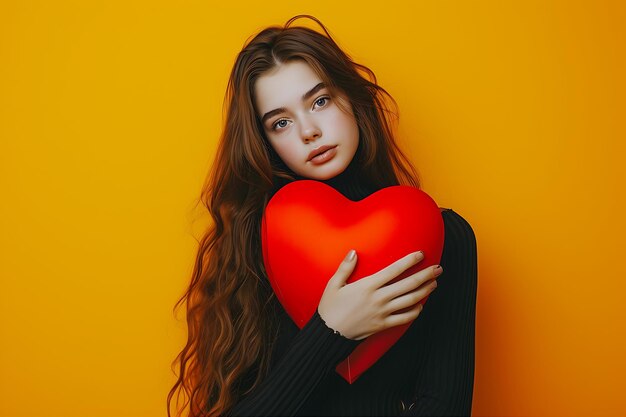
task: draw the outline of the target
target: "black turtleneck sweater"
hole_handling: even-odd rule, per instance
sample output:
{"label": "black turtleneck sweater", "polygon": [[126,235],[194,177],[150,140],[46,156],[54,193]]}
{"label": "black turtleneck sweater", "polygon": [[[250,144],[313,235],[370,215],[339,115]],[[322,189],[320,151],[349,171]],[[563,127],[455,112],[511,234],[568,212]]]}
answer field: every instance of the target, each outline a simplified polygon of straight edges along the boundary
{"label": "black turtleneck sweater", "polygon": [[[290,415],[305,416],[392,416],[471,415],[474,376],[475,312],[477,289],[477,256],[475,235],[469,223],[452,209],[441,209],[445,228],[444,247],[441,262],[444,271],[437,279],[438,287],[432,292],[421,313],[397,342],[373,365],[350,385],[335,370],[336,365],[345,359],[361,341],[352,340],[336,334],[327,326],[316,311],[308,323],[300,330],[273,296],[273,305],[278,321],[278,336],[272,350],[270,373],[254,391],[240,399],[227,415],[274,416]],[[355,179],[350,164],[348,169],[333,179],[323,181],[355,202],[377,190]],[[287,182],[277,180],[272,195]]]}

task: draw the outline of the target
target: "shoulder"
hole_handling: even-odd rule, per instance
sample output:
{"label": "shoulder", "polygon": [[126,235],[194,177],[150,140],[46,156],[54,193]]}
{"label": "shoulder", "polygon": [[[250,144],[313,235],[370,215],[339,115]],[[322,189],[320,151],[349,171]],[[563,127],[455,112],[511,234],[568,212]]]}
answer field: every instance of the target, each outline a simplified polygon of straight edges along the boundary
{"label": "shoulder", "polygon": [[[478,284],[478,257],[475,234],[470,224],[462,215],[451,209],[444,209],[440,211],[444,222],[444,245],[440,263],[443,268],[443,273],[438,281],[443,291],[439,295],[446,294],[453,299],[452,303],[458,303],[465,306],[475,305],[476,301]],[[443,290],[445,285],[448,290]]]}
{"label": "shoulder", "polygon": [[444,208],[440,207],[441,214],[444,222],[445,232],[445,245],[447,246],[452,245],[458,247],[464,247],[470,250],[476,251],[476,236],[472,227],[470,224],[462,215],[450,208]]}

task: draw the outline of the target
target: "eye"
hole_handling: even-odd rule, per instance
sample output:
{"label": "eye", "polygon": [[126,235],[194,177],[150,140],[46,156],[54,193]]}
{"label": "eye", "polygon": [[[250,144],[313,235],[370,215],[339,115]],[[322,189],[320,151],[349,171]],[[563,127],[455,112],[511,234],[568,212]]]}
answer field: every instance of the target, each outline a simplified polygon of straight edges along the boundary
{"label": "eye", "polygon": [[288,124],[288,120],[286,119],[279,119],[279,120],[274,123],[273,122],[272,129],[273,131],[277,131],[276,130],[285,128]]}
{"label": "eye", "polygon": [[331,97],[325,96],[317,99],[314,104],[319,107],[324,107],[327,103],[328,99],[329,101]]}

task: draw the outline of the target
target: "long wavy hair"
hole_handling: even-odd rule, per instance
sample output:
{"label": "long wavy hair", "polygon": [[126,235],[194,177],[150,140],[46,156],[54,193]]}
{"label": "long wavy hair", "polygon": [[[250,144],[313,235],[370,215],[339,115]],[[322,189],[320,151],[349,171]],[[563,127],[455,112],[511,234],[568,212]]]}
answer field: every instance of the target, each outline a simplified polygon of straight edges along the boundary
{"label": "long wavy hair", "polygon": [[[178,367],[178,378],[167,397],[168,417],[175,397],[176,416],[181,416],[186,408],[190,417],[225,415],[240,397],[252,391],[269,372],[271,346],[277,334],[270,306],[274,295],[264,274],[260,234],[261,217],[276,181],[290,181],[296,178],[273,150],[266,137],[254,105],[254,85],[257,78],[280,64],[294,60],[302,60],[311,66],[332,93],[343,92],[350,101],[359,129],[359,146],[355,155],[358,178],[378,188],[399,184],[420,187],[417,172],[394,140],[394,127],[397,121],[397,105],[388,92],[378,85],[374,73],[366,66],[356,63],[338,46],[322,23],[310,15],[298,15],[288,20],[283,27],[275,26],[266,28],[247,41],[235,61],[228,83],[224,104],[224,124],[215,158],[199,197],[212,219],[212,223],[201,238],[189,287],[173,308],[175,312],[184,302],[188,329],[187,343],[172,364],[174,370]],[[291,26],[295,20],[303,17],[314,20],[324,33],[302,26]]]}

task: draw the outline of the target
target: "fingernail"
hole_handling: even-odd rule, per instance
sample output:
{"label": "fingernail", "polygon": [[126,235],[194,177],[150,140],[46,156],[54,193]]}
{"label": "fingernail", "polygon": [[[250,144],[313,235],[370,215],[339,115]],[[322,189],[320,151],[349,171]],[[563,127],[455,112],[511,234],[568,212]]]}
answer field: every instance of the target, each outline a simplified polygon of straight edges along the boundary
{"label": "fingernail", "polygon": [[436,276],[440,275],[443,271],[441,266],[439,265],[437,265],[434,269],[435,276]]}
{"label": "fingernail", "polygon": [[353,260],[356,254],[356,252],[353,248],[347,255],[344,260],[348,262]]}
{"label": "fingernail", "polygon": [[417,251],[416,254],[422,258],[425,256],[423,251],[421,250]]}

